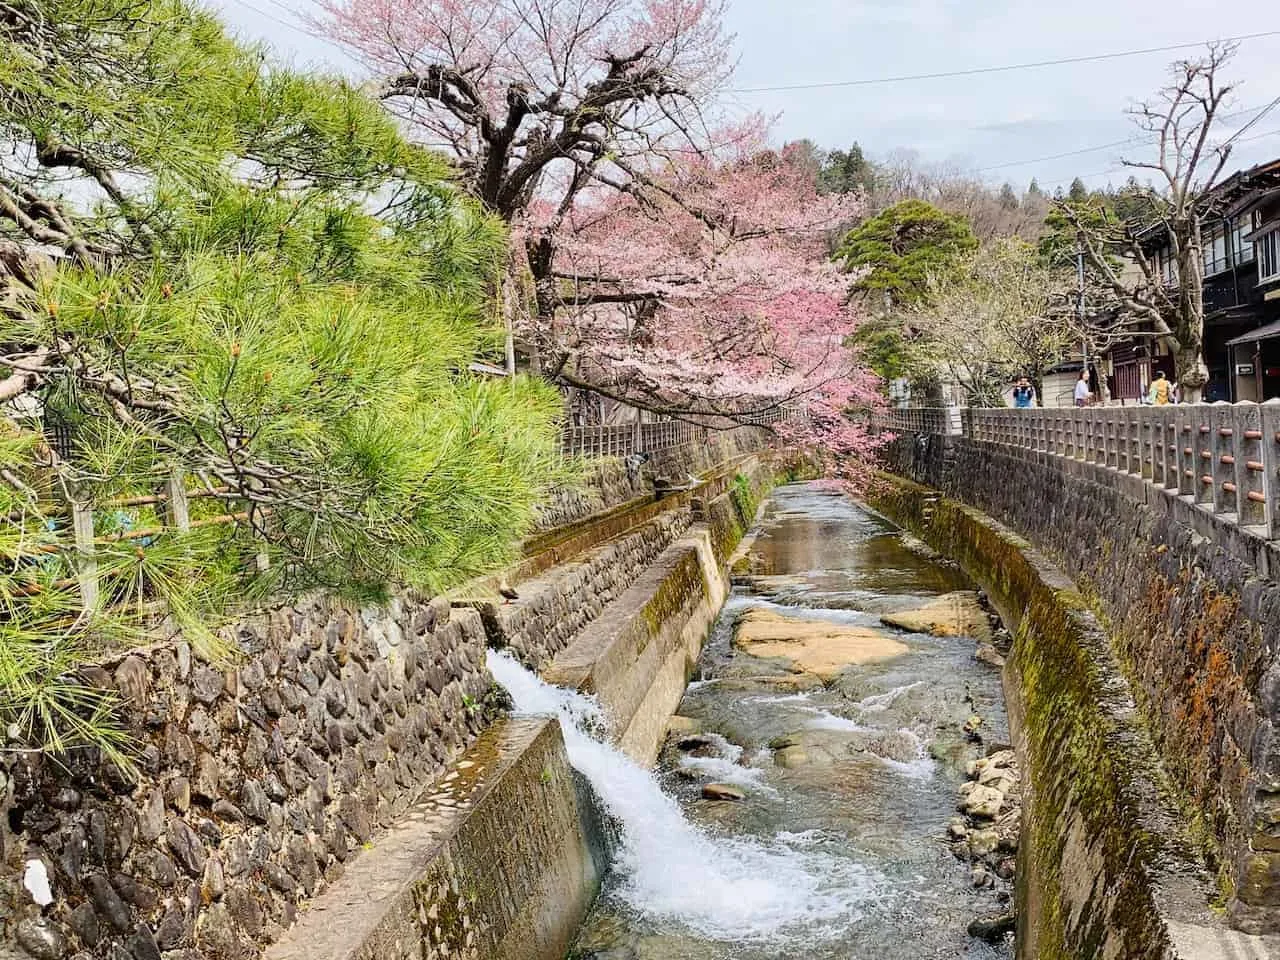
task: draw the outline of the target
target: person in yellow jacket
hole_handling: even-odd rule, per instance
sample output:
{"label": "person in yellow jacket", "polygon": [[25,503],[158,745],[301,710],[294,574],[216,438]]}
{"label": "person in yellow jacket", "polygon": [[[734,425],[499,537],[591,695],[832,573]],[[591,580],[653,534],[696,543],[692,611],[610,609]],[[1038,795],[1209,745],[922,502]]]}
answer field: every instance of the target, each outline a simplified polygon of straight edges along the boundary
{"label": "person in yellow jacket", "polygon": [[1167,380],[1164,371],[1157,371],[1149,392],[1149,403],[1156,405],[1167,405],[1171,402],[1172,392],[1172,384]]}

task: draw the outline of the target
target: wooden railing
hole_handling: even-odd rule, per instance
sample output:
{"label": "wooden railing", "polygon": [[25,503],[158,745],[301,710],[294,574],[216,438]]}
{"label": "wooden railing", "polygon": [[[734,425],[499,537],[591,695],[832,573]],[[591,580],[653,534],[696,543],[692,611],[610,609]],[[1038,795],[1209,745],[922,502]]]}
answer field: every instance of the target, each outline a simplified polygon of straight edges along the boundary
{"label": "wooden railing", "polygon": [[1280,539],[1280,399],[1259,404],[1249,402],[1155,406],[1101,406],[1078,408],[956,410],[962,430],[952,431],[936,409],[902,410],[876,420],[883,429],[892,432],[944,433],[959,432],[973,440],[1000,445],[1028,453],[1084,462],[1096,470],[1133,476],[1194,503],[1223,520],[1267,539]]}
{"label": "wooden railing", "polygon": [[[15,564],[43,562],[42,558],[62,557],[70,576],[52,581],[54,589],[78,586],[83,608],[96,609],[102,600],[102,576],[98,563],[105,548],[128,543],[138,550],[149,546],[160,536],[211,526],[248,522],[249,512],[235,508],[244,504],[229,495],[227,488],[187,488],[181,471],[174,470],[155,493],[93,501],[88,498],[75,497],[45,505],[39,512],[48,534],[42,541],[8,559]],[[203,498],[218,498],[227,502],[221,512],[191,519],[190,502]],[[99,516],[122,515],[128,522],[111,532],[100,532]],[[29,589],[19,586],[16,593],[39,593],[43,588],[34,579]],[[138,508],[150,508],[155,520],[139,518]],[[266,556],[265,552],[258,557],[259,566],[265,568]],[[20,517],[7,518],[16,523]]]}
{"label": "wooden railing", "polygon": [[[682,420],[672,419],[639,424],[574,426],[566,427],[562,435],[561,449],[564,456],[597,457],[623,457],[639,453],[655,453],[696,444],[705,444],[713,432],[712,428]],[[780,407],[742,419],[738,426],[767,426],[793,420],[799,415],[791,408]]]}

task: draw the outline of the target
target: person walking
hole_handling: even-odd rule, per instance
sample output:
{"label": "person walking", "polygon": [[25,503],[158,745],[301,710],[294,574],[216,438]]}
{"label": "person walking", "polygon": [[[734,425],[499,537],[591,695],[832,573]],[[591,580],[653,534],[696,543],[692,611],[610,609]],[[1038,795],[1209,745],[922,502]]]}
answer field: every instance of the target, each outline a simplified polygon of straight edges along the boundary
{"label": "person walking", "polygon": [[1167,405],[1171,402],[1172,394],[1172,386],[1163,371],[1157,371],[1149,391],[1149,402],[1154,405]]}
{"label": "person walking", "polygon": [[1018,379],[1012,392],[1013,401],[1015,408],[1030,408],[1034,406],[1035,392],[1028,379],[1025,376]]}
{"label": "person walking", "polygon": [[1081,370],[1080,376],[1075,385],[1073,397],[1075,407],[1085,407],[1089,402],[1091,395],[1089,380],[1089,372],[1087,368]]}

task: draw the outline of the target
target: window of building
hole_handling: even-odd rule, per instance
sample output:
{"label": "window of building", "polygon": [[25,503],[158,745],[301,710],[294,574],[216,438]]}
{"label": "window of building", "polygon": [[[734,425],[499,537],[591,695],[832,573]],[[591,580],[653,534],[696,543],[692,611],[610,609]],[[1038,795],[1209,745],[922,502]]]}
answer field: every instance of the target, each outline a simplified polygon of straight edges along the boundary
{"label": "window of building", "polygon": [[1156,253],[1157,269],[1160,277],[1165,285],[1174,285],[1177,279],[1176,261],[1170,247],[1163,247]]}
{"label": "window of building", "polygon": [[1280,278],[1280,230],[1272,230],[1255,239],[1259,273],[1259,282],[1266,282]]}
{"label": "window of building", "polygon": [[1224,223],[1219,222],[1210,227],[1206,227],[1202,234],[1202,249],[1204,272],[1206,277],[1227,269],[1230,263],[1228,255],[1227,242],[1227,237]]}
{"label": "window of building", "polygon": [[1236,264],[1245,264],[1254,260],[1254,246],[1252,242],[1244,239],[1254,228],[1254,219],[1252,213],[1233,221],[1231,236],[1231,248],[1230,252]]}

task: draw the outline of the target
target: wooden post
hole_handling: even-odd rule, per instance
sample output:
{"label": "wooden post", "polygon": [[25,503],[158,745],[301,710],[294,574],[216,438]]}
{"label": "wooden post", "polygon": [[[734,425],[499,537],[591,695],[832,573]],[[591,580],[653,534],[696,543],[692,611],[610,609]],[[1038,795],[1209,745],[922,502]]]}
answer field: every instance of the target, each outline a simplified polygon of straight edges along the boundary
{"label": "wooden post", "polygon": [[190,530],[189,503],[182,468],[174,466],[171,470],[164,487],[165,497],[163,519],[166,524],[184,532]]}
{"label": "wooden post", "polygon": [[79,584],[84,609],[90,612],[95,611],[99,605],[100,597],[97,563],[95,553],[93,512],[87,502],[81,502],[78,497],[70,502],[76,555],[76,577]]}

